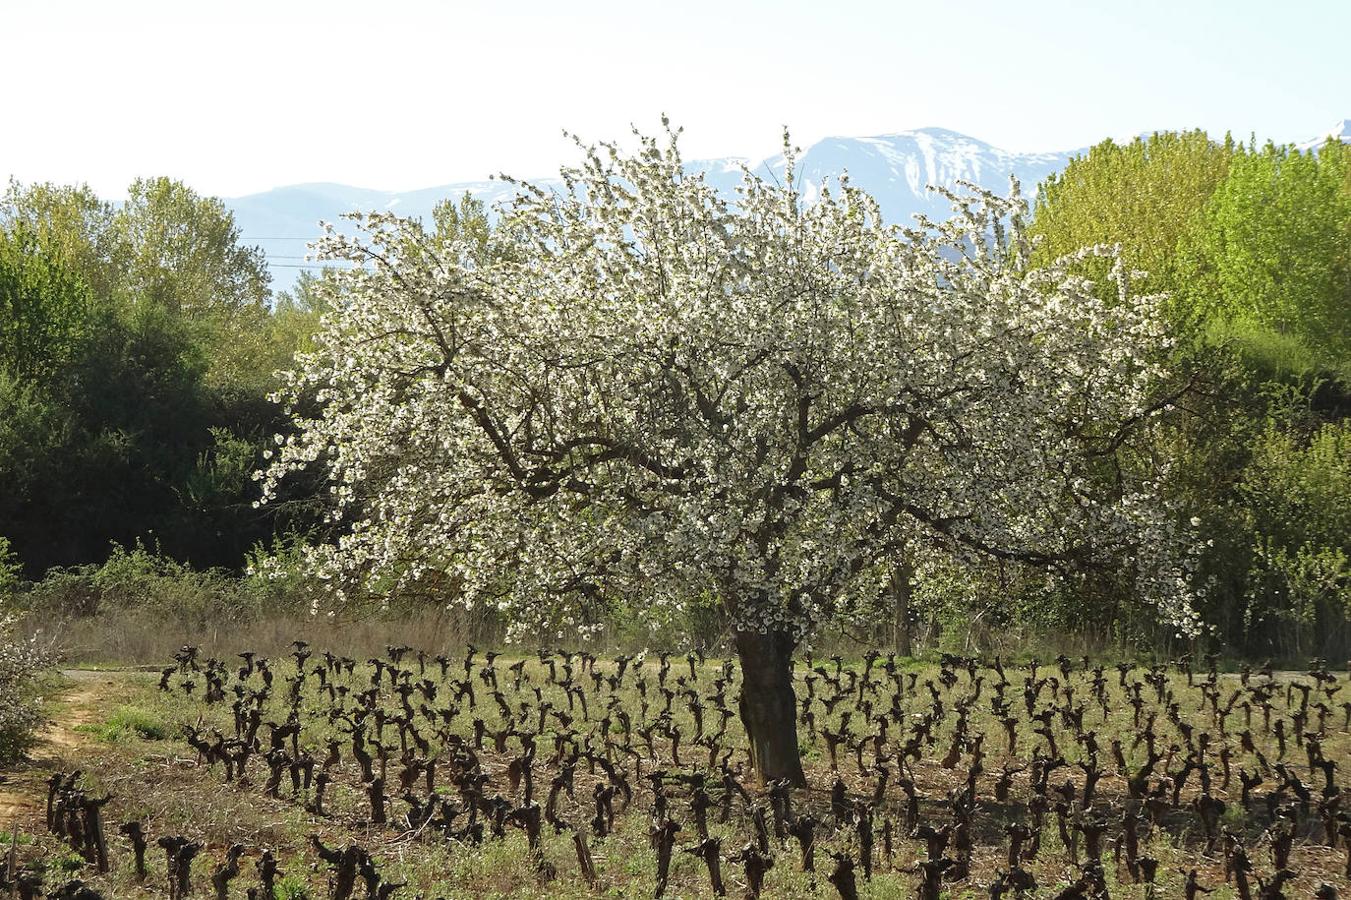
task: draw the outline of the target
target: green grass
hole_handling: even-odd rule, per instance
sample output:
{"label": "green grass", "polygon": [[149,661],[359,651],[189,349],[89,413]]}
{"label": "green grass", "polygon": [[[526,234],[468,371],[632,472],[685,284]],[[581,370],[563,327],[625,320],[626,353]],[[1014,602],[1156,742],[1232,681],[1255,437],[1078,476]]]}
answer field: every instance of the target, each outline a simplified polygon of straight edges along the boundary
{"label": "green grass", "polygon": [[138,706],[127,705],[117,708],[109,718],[103,722],[75,726],[77,731],[88,734],[105,743],[118,743],[133,739],[148,741],[162,741],[170,735],[170,727],[158,714]]}
{"label": "green grass", "polygon": [[69,877],[71,874],[79,872],[87,866],[86,860],[72,851],[67,851],[50,857],[46,861],[46,869],[54,879],[63,876]]}
{"label": "green grass", "polygon": [[275,885],[274,892],[276,900],[309,900],[312,896],[309,886],[303,878],[297,874],[290,874],[280,879]]}

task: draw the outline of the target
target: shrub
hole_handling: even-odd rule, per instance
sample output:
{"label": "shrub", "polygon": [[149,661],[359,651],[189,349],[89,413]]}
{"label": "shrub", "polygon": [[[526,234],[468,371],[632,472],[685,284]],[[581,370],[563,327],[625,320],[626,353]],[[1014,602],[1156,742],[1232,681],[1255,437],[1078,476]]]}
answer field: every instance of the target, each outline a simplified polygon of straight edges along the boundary
{"label": "shrub", "polygon": [[223,569],[198,570],[138,543],[129,548],[115,545],[103,565],[87,565],[50,570],[42,580],[33,584],[21,599],[26,609],[45,621],[60,621],[131,610],[201,625],[227,616],[233,622],[255,621],[264,615],[305,610],[294,580],[271,583],[261,578],[240,578]]}
{"label": "shrub", "polygon": [[9,540],[0,534],[0,599],[16,591],[20,580],[21,566],[16,555],[12,551]]}
{"label": "shrub", "polygon": [[35,741],[37,731],[44,720],[40,699],[35,691],[39,675],[55,661],[52,652],[35,637],[20,639],[14,635],[14,619],[0,611],[0,764],[9,762],[25,753]]}

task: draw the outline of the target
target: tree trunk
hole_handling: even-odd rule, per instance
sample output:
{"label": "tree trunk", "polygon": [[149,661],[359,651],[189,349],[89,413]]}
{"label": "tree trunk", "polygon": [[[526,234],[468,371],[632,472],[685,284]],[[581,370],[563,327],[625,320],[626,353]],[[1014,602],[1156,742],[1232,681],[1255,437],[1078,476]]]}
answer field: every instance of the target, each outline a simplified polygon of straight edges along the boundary
{"label": "tree trunk", "polygon": [[911,601],[912,587],[911,580],[915,570],[907,557],[903,557],[893,569],[891,575],[891,588],[894,600],[894,619],[895,645],[898,656],[913,657],[913,639],[911,619]]}
{"label": "tree trunk", "polygon": [[787,778],[794,786],[806,786],[806,780],[802,769],[797,737],[796,701],[792,682],[791,657],[794,647],[793,639],[785,632],[758,633],[738,630],[734,638],[742,671],[743,683],[739,704],[740,715],[750,743],[752,766],[762,783]]}

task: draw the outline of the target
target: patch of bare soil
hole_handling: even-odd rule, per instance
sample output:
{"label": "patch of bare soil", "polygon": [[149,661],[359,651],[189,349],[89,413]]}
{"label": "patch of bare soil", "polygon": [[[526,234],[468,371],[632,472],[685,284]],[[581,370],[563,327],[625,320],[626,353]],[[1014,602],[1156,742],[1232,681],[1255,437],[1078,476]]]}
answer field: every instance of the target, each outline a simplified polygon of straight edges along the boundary
{"label": "patch of bare soil", "polygon": [[50,719],[29,759],[0,774],[0,824],[7,833],[16,821],[24,827],[44,815],[47,777],[54,771],[69,770],[76,762],[85,743],[92,737],[77,730],[78,726],[98,721],[108,689],[125,673],[87,670],[67,670],[62,673],[67,682],[65,687],[47,701]]}

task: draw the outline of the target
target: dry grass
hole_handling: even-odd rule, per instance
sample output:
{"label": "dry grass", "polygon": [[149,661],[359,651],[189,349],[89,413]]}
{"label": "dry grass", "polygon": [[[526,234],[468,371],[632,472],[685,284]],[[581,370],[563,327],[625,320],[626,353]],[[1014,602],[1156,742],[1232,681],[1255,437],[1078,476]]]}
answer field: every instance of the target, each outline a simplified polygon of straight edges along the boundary
{"label": "dry grass", "polygon": [[112,609],[95,616],[57,618],[31,617],[26,624],[27,632],[42,631],[62,647],[67,665],[125,667],[160,666],[184,645],[198,646],[206,656],[229,658],[241,647],[253,648],[265,656],[284,656],[293,641],[298,638],[360,660],[383,653],[386,646],[405,642],[415,635],[422,647],[462,646],[468,640],[484,638],[481,626],[456,611],[436,609],[414,613],[336,617],[299,615],[281,615],[259,618],[220,614],[196,616],[131,609]]}

